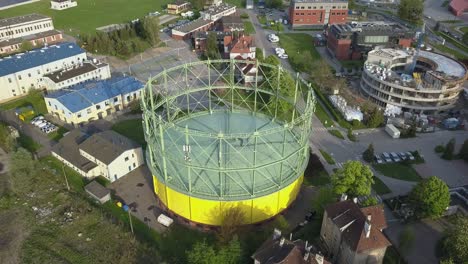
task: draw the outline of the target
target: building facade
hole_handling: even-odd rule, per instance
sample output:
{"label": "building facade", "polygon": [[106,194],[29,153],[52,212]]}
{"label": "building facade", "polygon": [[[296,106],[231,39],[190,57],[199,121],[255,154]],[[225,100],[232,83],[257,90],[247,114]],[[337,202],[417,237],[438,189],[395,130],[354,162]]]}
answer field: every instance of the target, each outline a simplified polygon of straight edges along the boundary
{"label": "building facade", "polygon": [[173,38],[177,40],[188,40],[192,38],[197,32],[201,32],[210,30],[212,27],[214,23],[215,22],[211,20],[207,20],[200,17],[200,18],[197,19],[187,24],[173,28],[171,32],[172,39]]}
{"label": "building facade", "polygon": [[44,98],[48,112],[59,119],[74,126],[81,126],[89,122],[103,118],[125,108],[131,103],[139,100],[141,89],[143,89],[143,84],[139,81],[132,77],[116,77],[106,80],[90,81],[47,94]]}
{"label": "building facade", "polygon": [[56,72],[44,75],[43,81],[45,86],[48,91],[52,91],[61,89],[85,82],[91,80],[103,80],[111,78],[111,74],[109,64],[101,63],[96,60],[92,62],[84,62],[64,69]]}
{"label": "building facade", "polygon": [[51,3],[51,9],[56,10],[64,10],[69,8],[76,7],[77,5],[77,1],[71,0],[53,0],[49,2]]}
{"label": "building facade", "polygon": [[256,48],[253,36],[242,35],[236,38],[232,35],[228,35],[224,37],[224,52],[229,59],[255,59],[256,53]]}
{"label": "building facade", "polygon": [[235,13],[236,11],[236,6],[231,5],[226,3],[219,3],[221,4],[211,6],[206,9],[207,10],[201,11],[200,12],[200,17],[206,20],[209,20],[216,21],[220,19],[224,16],[227,16]]}
{"label": "building facade", "polygon": [[0,19],[0,41],[22,37],[43,32],[49,31],[54,29],[53,23],[51,18],[43,15],[32,13],[34,14],[30,14],[22,16]]}
{"label": "building facade", "polygon": [[392,245],[381,231],[387,226],[384,214],[384,208],[380,205],[362,208],[360,208],[353,201],[347,200],[328,205],[325,210],[320,233],[320,237],[329,254],[330,259],[335,263],[357,264],[366,263],[382,263],[387,247]]}
{"label": "building facade", "polygon": [[[421,50],[417,55],[413,50],[377,49],[370,52],[364,66],[361,81],[361,89],[364,95],[367,95],[369,100],[380,106],[385,108],[389,105],[400,108],[404,111],[423,113],[431,113],[449,110],[455,106],[460,94],[463,90],[463,84],[468,76],[466,67],[461,63],[453,59],[440,54]],[[414,71],[409,70],[414,64]]]}
{"label": "building facade", "polygon": [[56,30],[47,31],[22,37],[4,40],[0,42],[0,55],[13,53],[20,52],[22,48],[22,43],[28,42],[34,47],[38,47],[43,46],[46,44],[53,44],[62,41],[63,37],[61,32]]}
{"label": "building facade", "polygon": [[0,88],[0,101],[4,101],[12,99],[18,96],[26,94],[31,89],[39,89],[44,87],[43,76],[46,74],[61,70],[64,68],[78,65],[87,59],[86,52],[74,43],[63,43],[54,45],[4,58],[0,60]]}
{"label": "building facade", "polygon": [[294,0],[290,2],[289,13],[289,19],[293,28],[318,28],[326,25],[343,24],[347,22],[348,10],[348,0]]}
{"label": "building facade", "polygon": [[360,59],[377,46],[396,47],[410,47],[414,37],[414,32],[407,28],[399,24],[395,23],[380,22],[374,21],[376,22],[355,22],[339,25],[331,25],[328,30],[327,35],[327,50],[339,60],[353,60]]}
{"label": "building facade", "polygon": [[94,134],[90,136],[76,128],[61,139],[58,144],[54,145],[52,149],[52,155],[77,172],[84,177],[89,178],[93,178],[99,176],[103,176],[111,182],[113,182],[133,171],[144,163],[144,159],[141,146],[129,139],[111,130],[106,131]]}
{"label": "building facade", "polygon": [[167,13],[177,15],[190,9],[191,5],[189,2],[181,1],[175,1],[177,2],[169,3],[167,6]]}
{"label": "building facade", "polygon": [[448,8],[450,12],[451,12],[456,16],[461,16],[466,13],[468,12],[468,1],[464,0],[451,0],[451,1]]}

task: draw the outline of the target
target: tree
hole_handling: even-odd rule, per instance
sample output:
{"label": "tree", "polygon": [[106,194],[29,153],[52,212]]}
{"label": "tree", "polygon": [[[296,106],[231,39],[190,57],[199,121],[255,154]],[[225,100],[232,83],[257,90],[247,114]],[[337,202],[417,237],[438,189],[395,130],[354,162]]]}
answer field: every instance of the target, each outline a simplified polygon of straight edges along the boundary
{"label": "tree", "polygon": [[465,140],[459,152],[458,156],[466,162],[468,162],[468,139],[466,140]]}
{"label": "tree", "polygon": [[452,160],[454,157],[455,143],[455,139],[453,138],[446,144],[445,149],[441,157],[444,159],[448,160]]}
{"label": "tree", "polygon": [[370,166],[365,165],[358,161],[349,161],[344,164],[342,168],[338,170],[332,175],[331,180],[333,187],[334,192],[337,194],[341,194],[345,193],[354,197],[361,196],[365,196],[370,195],[371,191],[371,186],[374,182],[373,178],[373,174],[369,167]]}
{"label": "tree", "polygon": [[262,49],[258,47],[256,49],[256,59],[261,62],[265,59],[264,58],[263,49]]}
{"label": "tree", "polygon": [[417,25],[418,25],[422,24],[423,18],[423,13],[424,7],[423,0],[401,0],[398,9],[398,16],[402,19],[406,20]]}
{"label": "tree", "polygon": [[3,123],[0,123],[0,146],[3,150],[7,152],[11,152],[14,149],[15,145],[15,139],[10,133],[8,129],[8,126]]}
{"label": "tree", "polygon": [[435,176],[433,176],[420,182],[413,188],[409,196],[410,201],[413,206],[415,210],[415,215],[419,218],[437,218],[443,215],[450,202],[450,195],[448,187],[446,183]]}
{"label": "tree", "polygon": [[463,34],[462,39],[463,44],[468,45],[468,32],[467,32]]}
{"label": "tree", "polygon": [[448,255],[449,259],[451,259],[456,263],[467,263],[465,262],[468,258],[468,218],[464,217],[460,217],[455,220],[455,224],[447,231],[447,236],[444,240],[443,245],[445,251]]}
{"label": "tree", "polygon": [[24,52],[32,50],[34,48],[33,44],[29,41],[26,40],[21,43],[21,48],[20,48],[22,52]]}
{"label": "tree", "polygon": [[372,142],[371,145],[370,143],[368,147],[363,153],[363,159],[368,162],[372,162],[374,158],[374,148]]}
{"label": "tree", "polygon": [[436,24],[434,27],[434,31],[439,31],[440,29],[440,23],[438,20]]}
{"label": "tree", "polygon": [[221,56],[217,42],[217,38],[216,33],[212,32],[209,32],[208,35],[207,41],[206,56],[210,59],[214,60],[219,59],[221,59]]}
{"label": "tree", "polygon": [[159,42],[159,19],[156,17],[152,16],[148,16],[143,19],[143,29],[145,38],[152,46],[156,46]]}
{"label": "tree", "polygon": [[378,204],[378,200],[374,197],[370,196],[362,202],[360,203],[361,207],[366,207],[373,206]]}
{"label": "tree", "polygon": [[242,251],[241,248],[240,243],[237,237],[234,237],[227,246],[221,247],[221,249],[217,251],[211,246],[206,243],[206,241],[200,242],[195,244],[191,250],[186,252],[187,258],[189,264],[215,264],[222,263],[231,264],[235,264],[239,263]]}
{"label": "tree", "polygon": [[240,207],[230,207],[228,208],[222,208],[220,217],[221,217],[220,229],[218,234],[218,238],[220,242],[224,244],[232,240],[236,233],[237,233],[240,226],[245,223],[246,218],[245,214]]}
{"label": "tree", "polygon": [[11,165],[10,172],[12,179],[14,183],[13,188],[16,192],[27,191],[31,188],[32,184],[31,179],[35,172],[36,162],[33,158],[30,152],[23,148],[19,148],[14,152],[12,153],[11,158]]}
{"label": "tree", "polygon": [[266,0],[265,3],[266,6],[270,8],[278,8],[282,7],[282,0]]}
{"label": "tree", "polygon": [[330,187],[324,187],[319,190],[319,191],[317,195],[312,200],[312,207],[314,211],[316,211],[318,216],[323,216],[325,206],[336,201],[337,197],[337,195],[332,191],[334,190]]}
{"label": "tree", "polygon": [[369,127],[374,128],[381,126],[384,122],[384,117],[382,111],[375,109],[372,113],[369,119],[368,124]]}
{"label": "tree", "polygon": [[414,240],[415,239],[413,230],[408,226],[406,226],[401,232],[399,235],[399,242],[398,246],[400,253],[401,251],[403,255],[407,255],[411,250],[413,246]]}
{"label": "tree", "polygon": [[311,67],[312,71],[311,70],[310,75],[313,81],[315,81],[322,91],[326,90],[325,87],[330,85],[334,78],[332,71],[330,67],[327,62],[323,59],[319,59],[321,60],[316,60],[312,63]]}

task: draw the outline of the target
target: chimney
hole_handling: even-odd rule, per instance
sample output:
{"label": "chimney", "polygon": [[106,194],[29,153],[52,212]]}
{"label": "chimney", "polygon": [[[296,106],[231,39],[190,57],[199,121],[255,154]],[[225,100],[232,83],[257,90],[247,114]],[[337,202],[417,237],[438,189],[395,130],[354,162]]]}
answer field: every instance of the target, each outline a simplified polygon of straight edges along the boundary
{"label": "chimney", "polygon": [[370,223],[366,221],[365,224],[364,228],[365,230],[364,229],[366,236],[366,238],[369,238],[370,237],[371,225]]}
{"label": "chimney", "polygon": [[370,213],[367,217],[367,220],[370,224],[371,220],[372,217]]}
{"label": "chimney", "polygon": [[285,239],[283,236],[280,241],[279,246],[282,247],[285,241]]}

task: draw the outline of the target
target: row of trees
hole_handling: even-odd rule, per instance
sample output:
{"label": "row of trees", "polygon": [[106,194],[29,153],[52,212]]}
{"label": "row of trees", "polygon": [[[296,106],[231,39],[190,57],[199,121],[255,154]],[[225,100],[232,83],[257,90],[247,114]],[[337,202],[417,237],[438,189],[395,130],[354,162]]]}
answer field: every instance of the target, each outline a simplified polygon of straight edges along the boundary
{"label": "row of trees", "polygon": [[398,16],[402,19],[406,20],[416,25],[421,25],[423,21],[424,1],[422,0],[401,0],[398,9]]}
{"label": "row of trees", "polygon": [[142,52],[149,46],[154,46],[158,45],[160,41],[159,36],[159,21],[157,17],[146,17],[136,22],[128,24],[124,28],[107,33],[105,32],[98,32],[92,35],[86,34],[80,36],[80,42],[85,49],[90,52],[110,55],[122,57],[126,58],[133,54]]}
{"label": "row of trees", "polygon": [[458,158],[462,159],[466,162],[468,162],[468,140],[465,140],[460,149],[458,153],[459,154],[455,154],[455,148],[456,142],[454,138],[452,138],[445,146],[441,145],[436,146],[435,151],[438,153],[442,153],[441,158],[448,160],[450,160]]}

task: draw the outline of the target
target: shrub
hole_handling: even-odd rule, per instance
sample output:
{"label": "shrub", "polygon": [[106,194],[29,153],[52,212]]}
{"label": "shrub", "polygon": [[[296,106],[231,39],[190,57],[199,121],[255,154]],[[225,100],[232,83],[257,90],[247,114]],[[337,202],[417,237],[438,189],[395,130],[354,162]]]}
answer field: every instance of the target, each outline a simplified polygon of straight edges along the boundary
{"label": "shrub", "polygon": [[437,145],[434,150],[435,150],[436,153],[443,153],[445,151],[445,147],[442,145]]}
{"label": "shrub", "polygon": [[357,140],[356,136],[354,135],[352,129],[350,128],[348,128],[347,136],[350,141],[356,142]]}
{"label": "shrub", "polygon": [[332,156],[325,151],[321,149],[319,149],[319,150],[323,157],[327,162],[328,164],[333,165],[335,164],[335,161]]}
{"label": "shrub", "polygon": [[243,19],[248,19],[249,17],[250,16],[246,13],[243,13],[239,16]]}

